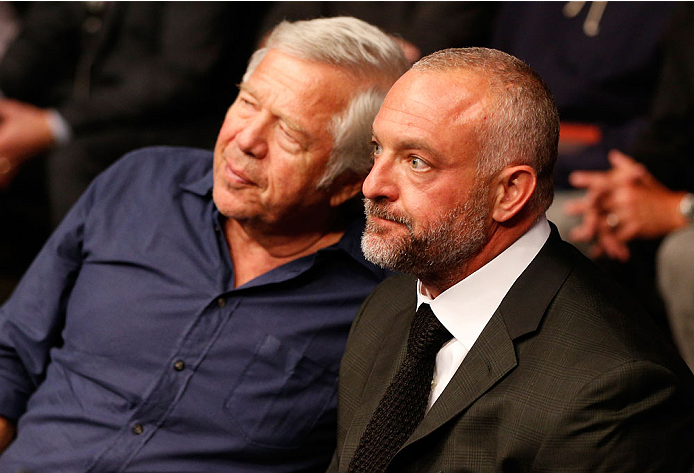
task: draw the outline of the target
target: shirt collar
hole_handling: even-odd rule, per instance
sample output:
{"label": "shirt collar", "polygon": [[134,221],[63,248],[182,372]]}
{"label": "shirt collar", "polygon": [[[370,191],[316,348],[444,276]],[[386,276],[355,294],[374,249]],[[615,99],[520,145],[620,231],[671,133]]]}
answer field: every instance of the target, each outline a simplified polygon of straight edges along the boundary
{"label": "shirt collar", "polygon": [[361,237],[363,233],[365,224],[365,217],[363,213],[363,207],[357,205],[357,201],[353,207],[350,203],[343,204],[346,206],[342,209],[345,213],[345,218],[348,223],[344,234],[340,240],[335,244],[329,247],[319,250],[318,253],[338,250],[343,251],[366,268],[377,276],[383,278],[392,273],[377,266],[367,261],[364,256],[361,249]]}
{"label": "shirt collar", "polygon": [[437,317],[453,336],[469,350],[472,346],[516,280],[537,255],[551,233],[547,219],[542,215],[525,234],[492,260],[469,276],[445,291],[433,300],[422,292],[421,280],[417,284],[417,307],[423,303],[428,303]]}
{"label": "shirt collar", "polygon": [[186,182],[182,182],[180,185],[181,188],[185,190],[201,196],[211,195],[213,184],[213,168],[212,167],[201,177],[192,179]]}

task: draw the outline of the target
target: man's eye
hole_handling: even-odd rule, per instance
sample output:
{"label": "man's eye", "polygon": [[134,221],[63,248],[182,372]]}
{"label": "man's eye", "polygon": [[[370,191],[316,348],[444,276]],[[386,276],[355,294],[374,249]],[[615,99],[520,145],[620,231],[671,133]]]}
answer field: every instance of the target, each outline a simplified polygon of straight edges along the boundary
{"label": "man's eye", "polygon": [[376,156],[380,155],[382,151],[382,146],[375,142],[372,142],[373,149],[372,150],[372,156]]}
{"label": "man's eye", "polygon": [[286,140],[293,143],[298,143],[298,139],[294,136],[290,130],[280,125],[279,127],[282,137]]}
{"label": "man's eye", "polygon": [[421,170],[427,168],[428,166],[426,162],[420,158],[416,156],[411,156],[409,159],[409,163],[411,168],[415,170]]}
{"label": "man's eye", "polygon": [[254,97],[244,91],[242,91],[238,94],[236,102],[244,107],[256,107],[257,102]]}
{"label": "man's eye", "polygon": [[296,133],[279,123],[276,128],[276,134],[279,144],[286,150],[293,153],[302,151],[307,149],[304,139],[299,139],[296,135]]}

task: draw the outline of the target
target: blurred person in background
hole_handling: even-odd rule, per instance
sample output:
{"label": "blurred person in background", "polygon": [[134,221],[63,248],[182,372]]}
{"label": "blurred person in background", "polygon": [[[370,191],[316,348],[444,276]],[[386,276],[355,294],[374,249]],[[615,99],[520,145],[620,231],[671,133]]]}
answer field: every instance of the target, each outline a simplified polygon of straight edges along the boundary
{"label": "blurred person in background", "polygon": [[[569,202],[566,211],[581,218],[581,224],[572,230],[570,235],[574,240],[591,244],[593,256],[617,260],[626,271],[636,272],[646,256],[655,265],[658,287],[664,300],[670,329],[680,352],[694,371],[694,231],[691,226],[694,220],[694,88],[694,6],[685,2],[679,4],[667,34],[663,66],[648,126],[637,138],[626,154],[614,149],[609,155],[612,168],[607,171],[576,171],[569,176],[573,185],[587,190],[585,197]],[[656,245],[658,254],[643,254],[640,250],[643,243]]]}
{"label": "blurred person in background", "polygon": [[327,1],[307,2],[275,1],[265,15],[259,30],[259,42],[278,23],[286,19],[292,21],[343,15],[355,17],[377,26],[390,35],[400,44],[409,62],[414,62],[424,55],[449,47],[480,46],[487,45],[491,38],[493,21],[498,9],[498,2],[466,2],[416,1]]}

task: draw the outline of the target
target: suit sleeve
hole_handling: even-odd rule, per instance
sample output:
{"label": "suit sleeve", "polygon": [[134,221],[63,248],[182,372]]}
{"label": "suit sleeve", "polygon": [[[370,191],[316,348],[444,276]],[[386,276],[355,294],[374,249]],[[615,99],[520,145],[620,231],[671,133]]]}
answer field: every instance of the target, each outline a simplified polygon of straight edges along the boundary
{"label": "suit sleeve", "polygon": [[578,472],[690,472],[694,461],[694,449],[690,446],[694,429],[694,405],[686,393],[692,390],[682,389],[681,380],[672,371],[651,362],[642,361],[629,363],[615,368],[590,382],[565,409],[565,413],[550,434],[546,438],[532,468],[533,472],[547,472],[568,469]]}
{"label": "suit sleeve", "polygon": [[91,200],[91,193],[87,192],[68,215],[48,241],[25,274],[11,297],[0,309],[0,415],[15,422],[25,411],[27,400],[44,378],[51,348],[60,345],[66,307],[70,292],[81,266],[84,222]]}

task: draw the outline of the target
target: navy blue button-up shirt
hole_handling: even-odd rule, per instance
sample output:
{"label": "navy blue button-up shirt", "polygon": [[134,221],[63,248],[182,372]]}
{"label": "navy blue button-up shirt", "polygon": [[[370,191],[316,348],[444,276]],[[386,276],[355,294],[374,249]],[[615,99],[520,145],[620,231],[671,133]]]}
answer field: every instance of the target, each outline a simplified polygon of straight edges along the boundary
{"label": "navy blue button-up shirt", "polygon": [[234,290],[234,275],[219,216],[212,200],[212,155],[208,151],[173,148],[150,148],[129,154],[96,179],[49,240],[7,303],[0,310],[0,415],[18,421],[18,437],[0,458],[0,471],[75,472],[165,471],[254,472],[323,471],[334,449],[337,372],[349,327],[362,301],[387,274],[364,260],[358,244],[363,223],[357,217],[339,243],[277,268]]}

